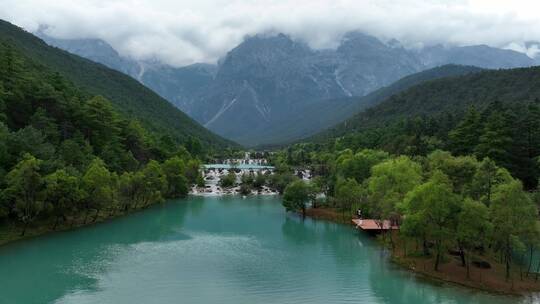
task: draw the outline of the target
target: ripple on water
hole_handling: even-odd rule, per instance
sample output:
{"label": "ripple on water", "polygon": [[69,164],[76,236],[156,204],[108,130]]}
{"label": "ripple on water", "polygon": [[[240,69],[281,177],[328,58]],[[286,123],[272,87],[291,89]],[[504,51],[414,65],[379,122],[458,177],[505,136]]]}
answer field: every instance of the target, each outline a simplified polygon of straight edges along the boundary
{"label": "ripple on water", "polygon": [[[85,298],[92,298],[97,296],[105,301],[123,290],[127,292],[134,287],[138,292],[143,291],[132,284],[142,285],[146,296],[156,296],[163,297],[170,289],[175,287],[185,290],[196,290],[203,286],[211,287],[220,290],[224,290],[242,285],[248,294],[259,295],[269,295],[276,290],[272,288],[265,289],[249,288],[260,284],[272,269],[279,270],[280,260],[285,258],[285,253],[263,248],[257,239],[247,236],[205,234],[191,231],[187,240],[163,242],[144,242],[123,246],[115,245],[107,247],[92,263],[71,268],[71,272],[97,280],[97,291],[86,292],[79,290],[73,291],[61,299],[56,303],[85,303]],[[287,282],[296,278],[284,278],[283,287],[288,286]],[[267,264],[270,258],[273,262],[271,267]],[[185,257],[189,257],[189,261],[185,261]],[[229,261],[224,265],[223,260]]]}

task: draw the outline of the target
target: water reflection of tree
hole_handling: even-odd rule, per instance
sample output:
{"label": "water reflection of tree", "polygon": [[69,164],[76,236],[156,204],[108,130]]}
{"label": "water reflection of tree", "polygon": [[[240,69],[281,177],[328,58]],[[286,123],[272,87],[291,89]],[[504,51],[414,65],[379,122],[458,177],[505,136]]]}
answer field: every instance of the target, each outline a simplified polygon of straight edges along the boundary
{"label": "water reflection of tree", "polygon": [[[186,203],[185,199],[178,203],[184,205],[180,207],[187,209],[191,216],[192,215],[197,216],[201,214],[202,214],[205,209],[206,205],[205,203],[205,199],[206,198],[198,196],[200,197],[190,197],[189,202],[190,203]],[[184,211],[181,216],[185,218],[186,214]]]}
{"label": "water reflection of tree", "polygon": [[288,215],[282,225],[282,232],[284,239],[293,244],[299,246],[309,244],[313,244],[318,242],[316,231],[313,228],[313,222],[308,219],[303,220],[302,218],[294,215]]}
{"label": "water reflection of tree", "polygon": [[335,278],[341,282],[342,286],[347,286],[356,280],[355,276],[359,276],[354,270],[361,270],[365,263],[365,251],[369,249],[361,247],[361,239],[358,238],[355,231],[346,226],[325,221],[318,221],[309,219],[303,220],[299,217],[287,217],[282,226],[282,231],[286,240],[297,245],[307,245],[311,254],[316,255],[313,260],[326,259],[320,262],[326,265],[333,265],[331,269],[328,269],[329,273],[340,273]]}

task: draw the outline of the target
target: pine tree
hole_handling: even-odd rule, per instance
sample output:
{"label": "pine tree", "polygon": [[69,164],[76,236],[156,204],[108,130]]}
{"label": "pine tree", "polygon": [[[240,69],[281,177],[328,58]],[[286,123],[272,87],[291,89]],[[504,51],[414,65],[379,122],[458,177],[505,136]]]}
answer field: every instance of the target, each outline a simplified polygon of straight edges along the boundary
{"label": "pine tree", "polygon": [[478,144],[479,139],[481,135],[482,129],[481,117],[478,111],[477,111],[473,105],[469,110],[463,119],[455,129],[451,131],[449,135],[450,143],[451,150],[456,154],[461,155],[465,155],[472,154],[475,148]]}
{"label": "pine tree", "polygon": [[540,156],[540,100],[537,99],[536,101],[528,105],[528,112],[525,120],[526,122],[526,131],[525,129],[528,144],[527,149],[529,158],[534,158]]}
{"label": "pine tree", "polygon": [[0,83],[0,122],[5,122],[7,118],[6,114],[5,113],[6,108],[5,101],[4,99],[7,94],[5,91],[3,86],[1,82]]}
{"label": "pine tree", "polygon": [[476,154],[481,158],[488,157],[493,160],[499,165],[508,168],[509,166],[510,154],[510,150],[512,146],[511,127],[505,115],[499,112],[493,112],[487,119],[478,145],[475,150]]}
{"label": "pine tree", "polygon": [[527,188],[533,188],[537,186],[540,178],[540,102],[537,98],[535,102],[528,105],[524,131],[526,139],[526,159],[524,168],[526,172],[523,177],[524,185]]}
{"label": "pine tree", "polygon": [[530,189],[536,187],[538,180],[538,169],[535,158],[540,154],[540,109],[538,104],[531,103],[526,105],[521,105],[510,112],[513,124],[512,129],[513,144],[512,144],[510,157],[511,167],[508,168],[514,176],[522,180],[525,188]]}

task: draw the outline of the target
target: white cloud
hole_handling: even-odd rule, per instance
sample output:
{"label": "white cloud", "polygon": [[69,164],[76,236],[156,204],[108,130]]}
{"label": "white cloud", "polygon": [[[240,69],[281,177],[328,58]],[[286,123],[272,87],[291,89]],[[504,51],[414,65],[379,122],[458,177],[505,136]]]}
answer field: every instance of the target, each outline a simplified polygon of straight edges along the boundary
{"label": "white cloud", "polygon": [[531,40],[540,40],[540,21],[536,15],[540,8],[539,1],[515,0],[511,1],[495,0],[446,1],[440,0],[404,0],[400,1],[380,0],[207,0],[178,1],[172,0],[57,0],[53,1],[31,0],[0,0],[0,18],[10,21],[30,31],[35,31],[41,23],[50,26],[48,34],[58,38],[102,38],[123,54],[139,59],[153,58],[178,66],[199,62],[214,62],[232,48],[240,43],[245,36],[268,31],[283,32],[297,38],[305,40],[311,45],[318,48],[335,46],[346,31],[359,30],[372,34],[384,39],[395,38],[408,45],[443,43],[460,45],[483,44],[520,50],[529,54],[536,54],[538,49],[518,48]]}
{"label": "white cloud", "polygon": [[536,58],[540,53],[540,44],[534,43],[528,44],[524,43],[524,44],[513,42],[503,48],[512,50],[523,53],[532,58]]}

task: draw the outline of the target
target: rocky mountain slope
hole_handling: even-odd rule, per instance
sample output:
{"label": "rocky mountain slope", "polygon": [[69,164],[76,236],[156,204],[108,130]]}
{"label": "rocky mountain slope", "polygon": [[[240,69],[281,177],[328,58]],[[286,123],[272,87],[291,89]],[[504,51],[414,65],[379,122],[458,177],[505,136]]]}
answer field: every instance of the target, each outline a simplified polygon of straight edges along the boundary
{"label": "rocky mountain slope", "polygon": [[331,127],[346,120],[355,114],[381,102],[393,95],[397,94],[419,84],[443,78],[450,78],[480,72],[484,69],[471,66],[453,65],[445,65],[416,73],[405,77],[387,86],[378,89],[364,96],[347,97],[320,101],[308,104],[301,110],[301,114],[295,118],[288,116],[282,117],[276,128],[266,130],[262,132],[262,136],[259,134],[254,135],[250,133],[246,133],[246,141],[252,142],[256,145],[280,145],[290,143],[300,139],[309,137],[317,132]]}

